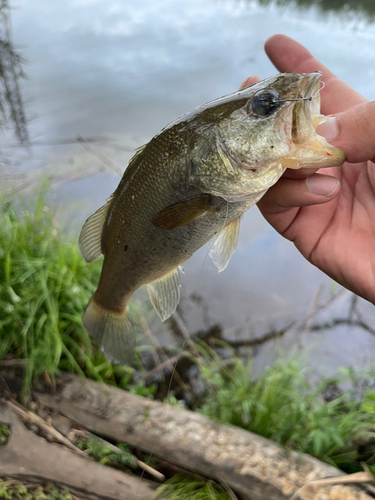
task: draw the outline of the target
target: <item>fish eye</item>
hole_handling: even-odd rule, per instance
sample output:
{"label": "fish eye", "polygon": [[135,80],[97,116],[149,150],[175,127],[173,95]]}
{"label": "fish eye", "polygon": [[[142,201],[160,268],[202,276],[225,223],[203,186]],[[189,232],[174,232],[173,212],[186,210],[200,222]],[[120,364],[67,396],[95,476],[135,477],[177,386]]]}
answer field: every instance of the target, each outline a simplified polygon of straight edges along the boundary
{"label": "fish eye", "polygon": [[277,91],[271,90],[260,90],[254,94],[250,104],[252,110],[256,115],[264,117],[268,116],[274,112],[280,105],[279,100],[279,95]]}

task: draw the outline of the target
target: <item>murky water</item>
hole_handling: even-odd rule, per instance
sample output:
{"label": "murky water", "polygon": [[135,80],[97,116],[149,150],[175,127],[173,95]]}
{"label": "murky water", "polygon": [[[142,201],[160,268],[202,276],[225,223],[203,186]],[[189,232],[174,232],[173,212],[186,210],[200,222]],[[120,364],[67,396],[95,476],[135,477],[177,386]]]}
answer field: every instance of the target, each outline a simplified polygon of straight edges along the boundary
{"label": "murky water", "polygon": [[[369,99],[375,99],[375,25],[365,18],[374,14],[371,2],[352,2],[352,8],[362,6],[358,11],[336,10],[337,2],[321,2],[322,8],[305,6],[311,2],[238,2],[234,0],[210,1],[139,0],[135,2],[108,0],[73,0],[62,2],[48,2],[41,0],[22,0],[12,12],[14,41],[28,61],[25,70],[28,77],[23,86],[31,142],[37,144],[26,150],[8,150],[9,161],[29,169],[43,169],[50,173],[66,168],[91,170],[103,164],[79,144],[56,145],[61,140],[77,137],[106,136],[111,142],[94,142],[94,146],[124,170],[133,149],[145,143],[167,123],[196,105],[233,91],[248,75],[255,74],[266,77],[276,73],[263,51],[264,41],[272,34],[279,32],[289,35],[305,45],[336,74]],[[201,249],[185,266],[180,310],[191,333],[218,323],[230,337],[252,338],[273,327],[279,328],[296,318],[303,318],[311,306],[319,286],[323,285],[328,296],[332,281],[304,260],[290,243],[276,234],[253,207],[244,217],[238,249],[226,271],[219,275],[207,257],[207,248]],[[375,357],[374,339],[367,332],[335,329],[319,341],[312,357],[317,363],[334,365],[361,361],[366,357]],[[106,172],[66,185],[58,191],[60,198],[64,192],[80,203],[79,220],[83,220],[111,194],[120,179],[113,174]],[[272,354],[273,345],[260,350],[259,359],[266,364]],[[159,332],[166,343],[170,339],[156,318],[151,318],[153,326]],[[363,302],[370,321],[374,310]],[[340,302],[340,313],[348,307],[345,300]],[[295,336],[284,343],[290,347],[295,341]]]}

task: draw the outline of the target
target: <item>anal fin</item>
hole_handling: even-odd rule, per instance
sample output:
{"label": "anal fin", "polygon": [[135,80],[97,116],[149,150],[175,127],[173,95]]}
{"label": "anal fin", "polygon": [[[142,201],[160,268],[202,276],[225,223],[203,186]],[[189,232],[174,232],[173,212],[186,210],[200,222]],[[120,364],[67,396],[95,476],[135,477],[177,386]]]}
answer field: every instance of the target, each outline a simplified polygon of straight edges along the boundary
{"label": "anal fin", "polygon": [[225,225],[209,242],[209,255],[214,263],[217,267],[219,272],[223,271],[227,266],[237,246],[239,234],[240,224],[242,216],[237,217],[239,218],[234,219]]}
{"label": "anal fin", "polygon": [[160,318],[163,321],[170,317],[176,309],[180,299],[180,287],[179,268],[177,268],[172,271],[161,278],[153,282],[148,285],[148,290],[151,302]]}

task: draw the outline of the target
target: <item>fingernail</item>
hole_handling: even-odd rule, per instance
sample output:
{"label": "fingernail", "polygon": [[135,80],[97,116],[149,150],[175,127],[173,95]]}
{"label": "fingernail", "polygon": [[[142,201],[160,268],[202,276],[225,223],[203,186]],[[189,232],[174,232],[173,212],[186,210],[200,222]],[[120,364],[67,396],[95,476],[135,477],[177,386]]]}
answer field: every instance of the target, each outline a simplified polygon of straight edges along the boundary
{"label": "fingernail", "polygon": [[249,77],[247,77],[240,86],[239,89],[240,90],[241,90],[254,84],[262,80],[261,79],[259,76],[255,75]]}
{"label": "fingernail", "polygon": [[319,174],[317,175],[313,175],[307,178],[306,181],[307,187],[309,192],[316,195],[324,196],[330,198],[335,192],[339,185],[339,181],[333,177]]}
{"label": "fingernail", "polygon": [[335,116],[331,116],[333,117],[330,117],[324,122],[318,125],[316,129],[317,134],[324,137],[329,143],[334,141],[337,137],[339,134],[339,130],[337,120]]}
{"label": "fingernail", "polygon": [[242,83],[239,88],[239,90],[241,90],[247,87],[248,86],[250,86],[247,83],[250,78],[251,77],[247,77]]}

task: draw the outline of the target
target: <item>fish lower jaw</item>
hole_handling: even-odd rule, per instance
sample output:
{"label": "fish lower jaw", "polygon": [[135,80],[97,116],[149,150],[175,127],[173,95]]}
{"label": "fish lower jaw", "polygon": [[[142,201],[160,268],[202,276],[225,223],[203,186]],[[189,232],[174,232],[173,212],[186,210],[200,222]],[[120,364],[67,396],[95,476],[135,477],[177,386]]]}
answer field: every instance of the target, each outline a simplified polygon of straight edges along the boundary
{"label": "fish lower jaw", "polygon": [[280,161],[285,168],[293,169],[308,168],[326,168],[341,165],[345,160],[345,153],[340,149],[329,144],[323,137],[316,135],[312,141],[306,144],[306,143],[295,149],[291,153],[293,154],[281,158]]}

